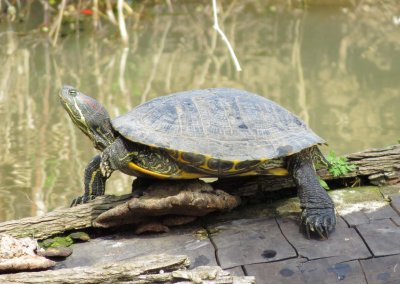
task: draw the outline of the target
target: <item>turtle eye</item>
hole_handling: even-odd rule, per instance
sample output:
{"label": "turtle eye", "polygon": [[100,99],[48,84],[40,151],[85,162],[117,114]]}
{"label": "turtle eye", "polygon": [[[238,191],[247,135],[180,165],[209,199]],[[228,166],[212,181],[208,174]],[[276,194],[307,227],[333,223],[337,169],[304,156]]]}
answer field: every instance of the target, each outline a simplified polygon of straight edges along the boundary
{"label": "turtle eye", "polygon": [[73,96],[74,98],[77,94],[77,93],[76,89],[70,89],[69,91],[69,95]]}

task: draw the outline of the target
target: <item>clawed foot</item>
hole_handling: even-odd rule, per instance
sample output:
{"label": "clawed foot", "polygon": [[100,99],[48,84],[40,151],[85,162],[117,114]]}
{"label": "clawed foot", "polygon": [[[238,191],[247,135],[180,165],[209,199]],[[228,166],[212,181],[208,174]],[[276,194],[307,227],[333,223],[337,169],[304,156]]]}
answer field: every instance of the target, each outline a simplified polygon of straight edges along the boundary
{"label": "clawed foot", "polygon": [[336,224],[336,219],[335,212],[334,208],[305,208],[302,213],[301,219],[301,223],[305,230],[308,238],[310,239],[310,232],[314,232],[318,234],[322,239],[326,239],[329,237],[329,233],[333,230]]}
{"label": "clawed foot", "polygon": [[110,164],[109,159],[109,157],[107,153],[103,152],[101,156],[100,169],[103,176],[103,177],[108,178],[110,177],[113,171]]}
{"label": "clawed foot", "polygon": [[94,199],[96,197],[95,195],[91,195],[87,196],[83,195],[85,196],[80,196],[74,199],[73,200],[70,206],[71,207],[72,207],[89,202],[89,201]]}

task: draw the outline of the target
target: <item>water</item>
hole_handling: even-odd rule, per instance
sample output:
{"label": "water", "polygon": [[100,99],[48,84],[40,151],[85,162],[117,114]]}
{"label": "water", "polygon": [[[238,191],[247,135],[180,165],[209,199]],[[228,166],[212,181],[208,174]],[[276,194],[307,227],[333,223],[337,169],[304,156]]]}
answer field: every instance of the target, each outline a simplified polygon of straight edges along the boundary
{"label": "water", "polygon": [[[85,165],[96,153],[90,142],[72,123],[58,101],[57,92],[61,84],[69,84],[96,98],[104,104],[112,117],[123,113],[140,103],[161,95],[189,89],[213,87],[236,87],[264,95],[302,117],[315,131],[330,143],[323,151],[335,150],[339,155],[372,147],[381,147],[397,143],[399,139],[400,107],[400,26],[396,20],[400,15],[400,9],[394,0],[377,6],[369,5],[369,0],[355,6],[348,4],[297,6],[290,1],[284,4],[267,4],[260,0],[247,1],[225,1],[220,15],[220,25],[232,43],[244,71],[236,72],[226,46],[213,29],[212,12],[209,1],[173,3],[173,13],[162,3],[135,4],[135,12],[143,8],[140,19],[131,16],[127,22],[130,36],[128,49],[122,46],[116,29],[104,21],[99,31],[92,33],[90,20],[79,25],[79,36],[71,30],[72,22],[63,26],[61,37],[56,47],[50,45],[43,34],[33,30],[41,21],[41,13],[33,14],[29,21],[10,25],[0,21],[0,165],[0,221],[42,214],[57,207],[69,205],[71,199],[82,193],[82,178]],[[107,185],[107,193],[119,194],[129,192],[132,178],[115,172]]]}

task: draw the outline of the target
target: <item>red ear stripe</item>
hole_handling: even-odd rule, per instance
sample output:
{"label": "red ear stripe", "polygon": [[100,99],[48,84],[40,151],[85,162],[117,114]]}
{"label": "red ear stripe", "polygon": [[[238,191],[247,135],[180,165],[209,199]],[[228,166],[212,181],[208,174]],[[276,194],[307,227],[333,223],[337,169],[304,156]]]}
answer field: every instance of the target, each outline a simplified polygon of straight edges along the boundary
{"label": "red ear stripe", "polygon": [[100,108],[101,110],[101,105],[95,100],[89,97],[85,96],[84,95],[81,99],[85,105],[87,105],[92,109],[98,111]]}

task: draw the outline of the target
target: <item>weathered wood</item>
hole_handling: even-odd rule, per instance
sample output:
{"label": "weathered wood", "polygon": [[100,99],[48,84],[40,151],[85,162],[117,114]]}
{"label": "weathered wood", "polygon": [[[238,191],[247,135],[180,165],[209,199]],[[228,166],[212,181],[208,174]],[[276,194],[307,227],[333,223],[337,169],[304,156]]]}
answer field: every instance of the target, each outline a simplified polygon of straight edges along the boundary
{"label": "weathered wood", "polygon": [[396,226],[390,219],[385,219],[381,220],[375,220],[368,224],[362,224],[356,227],[357,229],[362,236],[364,240],[367,244],[374,256],[382,256],[394,254],[400,254],[399,239],[400,241],[400,227]]}
{"label": "weathered wood", "polygon": [[36,240],[29,238],[25,238],[17,239],[10,236],[6,234],[0,234],[0,274],[3,272],[11,272],[33,270],[46,269],[55,265],[55,262],[45,258],[45,257],[36,255],[35,251],[39,248]]}
{"label": "weathered wood", "polygon": [[339,257],[332,257],[330,258],[320,259],[304,262],[299,266],[299,270],[300,270],[304,278],[304,283],[329,283],[352,284],[368,284],[365,280],[363,272],[359,261],[355,260],[346,262],[342,262],[342,259]]}
{"label": "weathered wood", "polygon": [[249,264],[265,262],[271,262],[289,258],[296,257],[296,252],[283,236],[274,218],[259,218],[255,219],[245,219],[224,223],[211,229],[217,233],[210,235],[215,247],[220,266],[225,269],[245,264]]}
{"label": "weathered wood", "polygon": [[5,232],[15,237],[24,237],[28,236],[39,240],[71,230],[77,230],[92,227],[97,227],[105,228],[127,224],[137,224],[145,222],[155,222],[154,216],[166,216],[167,222],[171,221],[171,214],[179,214],[189,216],[201,216],[214,211],[223,211],[230,210],[240,204],[240,197],[232,196],[222,191],[213,189],[210,185],[203,182],[198,181],[196,182],[189,182],[187,188],[180,184],[176,186],[165,186],[164,190],[156,186],[148,191],[145,196],[138,198],[132,198],[132,195],[114,196],[106,196],[98,197],[92,202],[74,207],[57,209],[43,216],[35,217],[30,217],[18,220],[0,223],[0,233]]}
{"label": "weathered wood", "polygon": [[355,153],[347,156],[349,163],[356,165],[358,169],[356,172],[357,176],[367,177],[370,182],[375,185],[382,185],[388,183],[395,183],[400,181],[400,144],[399,144],[388,147],[379,149],[377,148]]}
{"label": "weathered wood", "polygon": [[[29,236],[40,240],[70,230],[76,230],[91,227],[95,219],[102,213],[110,209],[131,199],[132,195],[125,195],[121,196],[106,196],[96,198],[93,202],[75,207],[57,209],[43,216],[26,218],[14,221],[0,223],[0,233],[4,232],[16,237],[22,237]],[[396,145],[380,149],[370,149],[365,151],[347,155],[348,162],[355,165],[359,168],[353,172],[337,178],[333,177],[325,168],[318,171],[319,175],[326,180],[359,178],[368,181],[373,184],[394,183],[400,181],[400,145]],[[244,178],[246,177],[226,179],[213,183],[214,188],[221,189],[234,195],[243,196],[247,196],[254,195],[260,192],[271,191],[287,188],[294,187],[293,180],[289,177],[274,177],[265,176],[261,177]]]}
{"label": "weathered wood", "polygon": [[38,240],[45,239],[51,236],[71,230],[77,230],[91,227],[94,220],[102,213],[130,199],[132,195],[125,195],[121,196],[105,196],[97,198],[91,203],[69,208],[61,208],[53,211],[42,216],[31,217],[0,223],[0,233],[6,233],[16,237],[31,237]]}
{"label": "weathered wood", "polygon": [[364,271],[366,280],[370,283],[400,283],[399,255],[395,255],[391,256],[388,256],[376,258],[361,260],[360,261]]}
{"label": "weathered wood", "polygon": [[212,266],[199,267],[192,270],[185,270],[189,264],[189,260],[186,256],[180,255],[151,255],[149,256],[141,257],[129,262],[121,262],[110,264],[104,264],[93,266],[81,267],[39,272],[27,272],[14,274],[0,275],[0,283],[46,283],[57,284],[80,283],[148,283],[175,283],[187,280],[185,283],[203,283],[203,280],[213,280],[213,283],[241,283],[245,284],[255,283],[255,278],[250,276],[232,276],[227,272],[223,271],[220,267]]}
{"label": "weathered wood", "polygon": [[95,227],[106,228],[113,227],[125,224],[137,224],[142,222],[143,218],[148,219],[152,216],[156,216],[160,221],[160,216],[180,215],[187,216],[202,216],[215,211],[229,211],[236,207],[240,204],[240,198],[229,194],[221,190],[215,189],[210,185],[200,180],[192,181],[176,181],[172,182],[164,181],[158,182],[150,186],[141,198],[134,198],[103,213],[97,218],[93,224]]}
{"label": "weathered wood", "polygon": [[318,239],[310,239],[304,238],[298,227],[298,222],[292,217],[277,218],[282,233],[291,245],[296,248],[299,255],[308,259],[308,260],[312,260],[333,257],[340,257],[342,261],[347,261],[371,257],[371,254],[362,239],[353,228],[348,228],[346,224],[339,218],[334,233],[330,234],[329,239],[323,241],[323,243]]}

